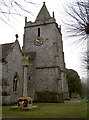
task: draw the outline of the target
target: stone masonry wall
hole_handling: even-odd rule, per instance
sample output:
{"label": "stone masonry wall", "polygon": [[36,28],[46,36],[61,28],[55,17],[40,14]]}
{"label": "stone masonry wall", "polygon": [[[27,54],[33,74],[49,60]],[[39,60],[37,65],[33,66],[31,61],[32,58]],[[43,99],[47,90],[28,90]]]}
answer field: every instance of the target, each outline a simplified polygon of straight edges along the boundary
{"label": "stone masonry wall", "polygon": [[[7,76],[7,81],[9,82],[9,86],[10,98],[10,104],[17,102],[17,99],[21,96],[22,96],[23,81],[23,74],[22,59],[22,54],[19,48],[19,46],[17,42],[13,47],[13,48],[9,53],[6,59],[6,61],[9,63],[6,64],[7,68],[7,74],[6,72]],[[19,77],[17,85],[17,92],[15,92],[17,93],[13,92],[13,84],[14,76],[16,73],[17,72],[19,76]]]}
{"label": "stone masonry wall", "polygon": [[[36,52],[35,63],[34,61],[35,66],[34,71],[35,69],[35,74],[33,73],[35,77],[30,82],[29,80],[29,84],[34,83],[34,95],[36,91],[41,91],[46,90],[55,91],[60,93],[64,91],[65,88],[67,92],[67,88],[68,87],[64,88],[66,83],[66,78],[65,73],[59,74],[61,75],[59,79],[57,76],[56,71],[57,68],[63,71],[65,70],[64,58],[63,53],[63,46],[61,34],[57,27],[57,24],[55,23],[51,23],[53,24],[48,24],[30,27],[25,28],[25,32],[24,36],[25,40],[24,47],[24,52]],[[38,34],[38,28],[40,28],[40,37],[44,38],[43,39],[43,44],[40,46],[36,46],[34,43],[34,42],[37,38]],[[32,89],[29,89],[30,94],[31,93]],[[61,81],[59,80],[60,78],[61,80]],[[30,74],[31,70],[29,73]],[[31,84],[30,86],[32,86]]]}

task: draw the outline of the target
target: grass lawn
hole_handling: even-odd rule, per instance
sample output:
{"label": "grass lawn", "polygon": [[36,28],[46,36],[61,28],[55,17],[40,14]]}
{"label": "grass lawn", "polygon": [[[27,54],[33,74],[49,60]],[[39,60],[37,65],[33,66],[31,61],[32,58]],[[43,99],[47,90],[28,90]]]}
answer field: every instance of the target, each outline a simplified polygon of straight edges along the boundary
{"label": "grass lawn", "polygon": [[10,106],[3,106],[2,109],[2,114],[4,119],[4,117],[7,118],[87,118],[87,103],[85,102],[83,103],[34,103],[33,105],[37,106],[37,108],[34,108],[28,111],[12,110],[10,110]]}

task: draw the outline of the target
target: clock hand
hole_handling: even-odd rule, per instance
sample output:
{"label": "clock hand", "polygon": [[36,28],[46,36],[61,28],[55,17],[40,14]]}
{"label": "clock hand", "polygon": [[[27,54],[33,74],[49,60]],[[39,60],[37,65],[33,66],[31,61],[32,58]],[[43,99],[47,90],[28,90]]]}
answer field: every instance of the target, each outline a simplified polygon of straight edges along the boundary
{"label": "clock hand", "polygon": [[39,42],[38,38],[36,41]]}
{"label": "clock hand", "polygon": [[40,39],[36,39],[35,42],[35,44],[40,45],[43,43]]}

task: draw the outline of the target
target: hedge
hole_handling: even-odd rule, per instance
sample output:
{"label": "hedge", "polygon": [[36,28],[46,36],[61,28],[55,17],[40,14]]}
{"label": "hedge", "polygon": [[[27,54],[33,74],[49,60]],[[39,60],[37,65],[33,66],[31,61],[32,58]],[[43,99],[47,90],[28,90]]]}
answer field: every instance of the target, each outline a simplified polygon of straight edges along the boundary
{"label": "hedge", "polygon": [[42,91],[40,92],[36,92],[36,101],[34,102],[63,102],[62,96],[63,95],[55,92],[49,91]]}

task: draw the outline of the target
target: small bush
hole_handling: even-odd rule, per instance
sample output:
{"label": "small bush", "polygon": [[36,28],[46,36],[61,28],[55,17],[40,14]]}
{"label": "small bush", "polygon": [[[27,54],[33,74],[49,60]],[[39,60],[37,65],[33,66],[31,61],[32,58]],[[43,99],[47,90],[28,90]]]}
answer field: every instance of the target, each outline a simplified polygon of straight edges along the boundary
{"label": "small bush", "polygon": [[36,97],[37,95],[36,102],[63,102],[62,98],[62,94],[56,93],[57,92],[47,91],[43,91],[39,92],[36,92]]}

